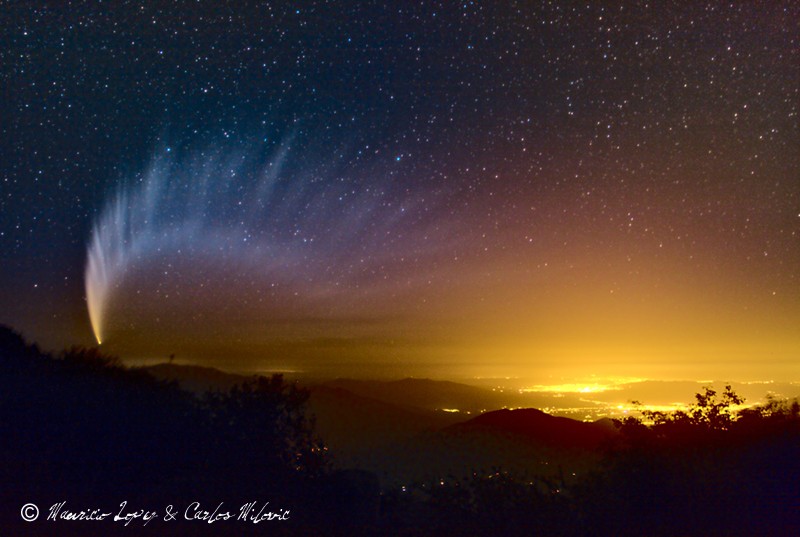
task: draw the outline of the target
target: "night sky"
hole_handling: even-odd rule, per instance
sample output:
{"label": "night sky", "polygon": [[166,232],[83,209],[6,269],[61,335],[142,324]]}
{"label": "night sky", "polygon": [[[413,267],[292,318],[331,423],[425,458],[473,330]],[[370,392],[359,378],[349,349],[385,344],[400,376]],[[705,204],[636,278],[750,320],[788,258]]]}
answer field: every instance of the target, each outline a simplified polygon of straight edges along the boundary
{"label": "night sky", "polygon": [[[549,375],[800,380],[800,5],[795,2],[585,2],[58,2],[17,1],[2,4],[0,138],[0,320],[47,348],[97,344],[127,359],[163,359],[174,353],[180,361],[240,369],[323,371],[341,375],[521,376],[541,380]],[[94,330],[87,307],[87,292],[95,312]]]}

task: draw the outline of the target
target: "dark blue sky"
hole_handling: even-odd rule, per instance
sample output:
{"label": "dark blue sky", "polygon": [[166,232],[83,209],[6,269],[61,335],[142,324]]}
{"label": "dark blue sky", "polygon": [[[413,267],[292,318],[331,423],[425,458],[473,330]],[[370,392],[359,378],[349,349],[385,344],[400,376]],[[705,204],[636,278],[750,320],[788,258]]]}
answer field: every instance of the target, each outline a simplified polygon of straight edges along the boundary
{"label": "dark blue sky", "polygon": [[[11,2],[0,13],[0,81],[3,87],[0,176],[1,321],[49,347],[91,342],[83,278],[92,224],[120,186],[140,184],[153,157],[168,147],[184,157],[215,149],[265,154],[291,139],[285,175],[315,177],[327,185],[341,179],[357,192],[382,183],[401,200],[414,200],[430,229],[450,231],[435,255],[415,263],[414,274],[434,274],[431,295],[418,291],[395,307],[414,318],[412,302],[441,304],[433,318],[459,326],[424,338],[423,360],[457,361],[459,333],[478,334],[470,345],[473,361],[482,362],[496,339],[520,354],[550,356],[595,346],[605,353],[651,348],[658,355],[677,345],[664,335],[670,329],[689,360],[701,348],[747,347],[782,356],[798,351],[800,343],[789,327],[800,321],[800,136],[798,128],[798,8],[793,2],[747,3],[693,2],[664,5],[640,2],[575,4],[570,2],[243,2]],[[154,313],[119,314],[119,329],[128,334]],[[365,253],[377,267],[393,246],[388,240]],[[357,302],[343,307],[350,317],[375,313]],[[415,222],[406,240],[431,241]],[[275,312],[259,310],[252,319],[269,324]],[[385,270],[386,280],[400,282],[402,270]],[[311,221],[298,204],[290,219]],[[622,305],[609,302],[604,293],[626,296]],[[213,274],[188,275],[187,280],[213,281]],[[703,322],[711,325],[706,335],[692,331]],[[395,338],[383,330],[363,337]],[[419,321],[403,329],[423,332]],[[254,353],[253,336],[243,336]]]}

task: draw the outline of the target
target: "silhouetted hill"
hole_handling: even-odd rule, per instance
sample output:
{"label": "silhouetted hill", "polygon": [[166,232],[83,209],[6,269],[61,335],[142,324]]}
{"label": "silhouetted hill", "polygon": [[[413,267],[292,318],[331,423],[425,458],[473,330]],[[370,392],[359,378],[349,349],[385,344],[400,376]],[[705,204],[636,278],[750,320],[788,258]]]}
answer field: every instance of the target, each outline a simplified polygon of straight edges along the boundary
{"label": "silhouetted hill", "polygon": [[[414,405],[397,405],[378,399],[357,394],[332,384],[313,384],[309,386],[310,396],[308,403],[309,414],[315,417],[316,430],[329,448],[335,464],[339,467],[358,465],[356,461],[374,451],[381,451],[388,445],[406,441],[423,431],[435,431],[464,419],[463,415],[427,410]],[[141,368],[157,379],[177,382],[181,388],[199,395],[209,391],[224,391],[251,378],[247,376],[218,370],[213,368],[190,365],[164,363]],[[373,387],[377,385],[368,381],[342,381],[338,383],[367,387]],[[375,393],[375,390],[363,389],[367,393]]]}
{"label": "silhouetted hill", "polygon": [[197,394],[201,394],[210,391],[227,391],[235,385],[252,379],[253,375],[249,376],[225,372],[214,368],[192,365],[163,363],[135,369],[140,369],[147,372],[157,379],[169,381],[176,381],[183,390]]}
{"label": "silhouetted hill", "polygon": [[499,408],[504,405],[503,398],[491,390],[454,382],[412,378],[393,381],[379,381],[344,379],[339,379],[326,383],[327,386],[344,389],[352,393],[400,406],[425,408],[430,410],[443,409],[458,409],[462,412],[478,413],[490,409]]}
{"label": "silhouetted hill", "polygon": [[[308,392],[283,382],[282,376],[261,377],[237,389],[200,399],[180,389],[176,383],[155,379],[147,370],[126,368],[114,357],[105,355],[97,348],[73,347],[54,356],[40,351],[11,329],[0,326],[0,461],[0,525],[3,535],[114,535],[120,528],[83,521],[46,527],[43,520],[28,526],[20,516],[20,506],[30,500],[41,507],[65,500],[69,507],[92,505],[108,512],[123,499],[131,505],[166,506],[170,502],[234,502],[263,497],[290,507],[298,528],[276,528],[276,534],[316,534],[314,530],[299,525],[329,524],[344,509],[353,507],[348,501],[349,479],[326,473],[324,451],[320,449],[304,413]],[[187,529],[178,523],[153,530],[157,534],[220,535],[208,525]],[[249,534],[256,526],[239,528],[238,534]]]}
{"label": "silhouetted hill", "polygon": [[[311,394],[308,403],[309,413],[315,417],[316,430],[329,448],[335,467],[356,467],[371,471],[380,476],[384,484],[408,482],[416,477],[468,472],[472,469],[502,466],[543,473],[559,465],[570,468],[584,466],[584,454],[617,432],[610,420],[588,423],[552,416],[538,410],[494,410],[470,419],[468,412],[476,413],[483,408],[499,408],[509,395],[455,382],[408,378],[395,381],[341,379],[307,386]],[[249,377],[205,367],[170,364],[162,364],[144,368],[157,378],[177,381],[182,388],[198,393],[209,390],[226,390]],[[437,410],[443,408],[463,410],[454,413]],[[573,454],[563,457],[557,451],[568,451]]]}
{"label": "silhouetted hill", "polygon": [[[0,326],[0,461],[0,528],[8,535],[103,535],[129,533],[97,522],[27,523],[20,516],[20,506],[29,501],[45,507],[63,499],[71,506],[110,509],[123,498],[133,504],[154,507],[197,500],[204,505],[230,499],[231,505],[263,497],[292,511],[287,524],[269,526],[270,535],[592,535],[604,536],[741,535],[798,535],[797,484],[800,479],[800,403],[779,400],[740,412],[737,420],[725,422],[713,396],[698,394],[694,412],[665,415],[651,427],[631,416],[617,431],[609,419],[586,423],[532,409],[490,411],[456,424],[466,416],[430,410],[442,406],[455,408],[459,397],[486,392],[459,384],[416,379],[392,382],[341,381],[360,391],[372,390],[373,398],[326,383],[305,390],[275,374],[227,391],[223,390],[250,378],[201,367],[168,364],[132,370],[98,349],[74,347],[56,355],[44,353],[9,328]],[[140,534],[219,535],[232,533],[224,525],[167,525],[156,521]],[[338,447],[340,468],[330,468],[305,413],[308,402],[318,415],[319,431]],[[263,535],[263,526],[236,527],[236,534]],[[201,398],[179,389],[178,382],[197,391],[220,390]],[[608,449],[595,449],[616,434]],[[439,387],[450,399],[436,399]],[[386,398],[418,405],[387,403]]]}
{"label": "silhouetted hill", "polygon": [[490,433],[502,435],[512,435],[545,446],[566,449],[594,449],[617,433],[609,419],[591,423],[587,423],[563,417],[552,416],[536,409],[502,409],[485,413],[465,422],[454,425],[445,430],[450,434],[463,435],[478,433]]}
{"label": "silhouetted hill", "polygon": [[347,390],[325,385],[317,385],[310,388],[309,410],[316,418],[316,427],[318,432],[341,462],[351,461],[370,451],[383,449],[387,445],[405,441],[422,432],[439,430],[464,418],[459,415],[398,406],[375,399],[354,394]]}

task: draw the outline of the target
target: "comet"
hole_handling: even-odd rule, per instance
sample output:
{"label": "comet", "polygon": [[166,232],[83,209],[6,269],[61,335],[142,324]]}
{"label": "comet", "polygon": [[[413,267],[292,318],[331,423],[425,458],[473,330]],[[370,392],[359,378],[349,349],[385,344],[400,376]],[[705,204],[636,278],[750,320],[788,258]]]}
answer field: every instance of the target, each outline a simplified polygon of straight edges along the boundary
{"label": "comet", "polygon": [[[423,277],[428,281],[441,248],[447,245],[447,226],[429,211],[436,197],[429,192],[422,197],[376,171],[393,159],[368,165],[369,172],[348,162],[335,161],[316,166],[308,155],[296,155],[288,142],[269,149],[221,149],[182,152],[168,147],[154,151],[148,167],[112,192],[93,221],[86,254],[85,288],[89,319],[98,345],[107,340],[117,318],[123,323],[126,313],[118,306],[132,281],[141,286],[143,273],[161,275],[144,279],[152,294],[169,285],[164,276],[178,262],[185,268],[180,281],[202,282],[202,292],[227,296],[233,301],[239,288],[240,303],[250,302],[251,296],[268,297],[258,316],[264,322],[290,311],[318,318],[374,315],[378,306],[398,295],[398,287],[410,288]],[[190,293],[170,293],[185,297]]]}

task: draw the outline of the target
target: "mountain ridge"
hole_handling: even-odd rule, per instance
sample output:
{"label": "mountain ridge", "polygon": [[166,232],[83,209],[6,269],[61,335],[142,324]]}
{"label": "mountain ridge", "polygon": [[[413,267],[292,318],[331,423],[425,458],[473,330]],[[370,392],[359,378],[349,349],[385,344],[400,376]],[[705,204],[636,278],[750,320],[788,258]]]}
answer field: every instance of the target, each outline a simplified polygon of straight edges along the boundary
{"label": "mountain ridge", "polygon": [[607,418],[591,422],[584,422],[560,416],[553,416],[536,408],[523,408],[521,409],[500,409],[487,412],[466,421],[449,426],[445,430],[448,434],[461,435],[486,433],[493,434],[504,434],[522,439],[528,442],[535,442],[550,447],[565,449],[578,449],[593,450],[616,435],[616,430]]}

